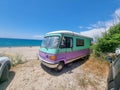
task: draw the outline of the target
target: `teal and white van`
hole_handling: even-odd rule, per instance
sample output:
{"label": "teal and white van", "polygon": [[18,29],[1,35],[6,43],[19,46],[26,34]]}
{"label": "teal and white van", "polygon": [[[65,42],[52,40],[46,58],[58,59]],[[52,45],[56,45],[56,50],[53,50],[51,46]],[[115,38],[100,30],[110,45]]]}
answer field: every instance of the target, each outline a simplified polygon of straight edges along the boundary
{"label": "teal and white van", "polygon": [[80,58],[88,57],[90,54],[90,47],[92,39],[92,38],[80,35],[80,34],[70,31],[53,31],[55,32],[51,32],[46,34],[39,50],[39,58],[42,64],[48,67],[53,68],[54,68],[59,71],[63,69],[64,65]]}

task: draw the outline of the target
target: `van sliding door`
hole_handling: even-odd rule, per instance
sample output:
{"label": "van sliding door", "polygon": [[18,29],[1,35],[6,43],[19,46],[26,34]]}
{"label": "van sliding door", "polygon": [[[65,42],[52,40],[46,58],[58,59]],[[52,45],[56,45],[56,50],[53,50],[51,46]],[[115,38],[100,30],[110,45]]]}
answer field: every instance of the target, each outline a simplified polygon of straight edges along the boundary
{"label": "van sliding door", "polygon": [[73,48],[73,38],[72,37],[64,36],[64,42],[65,48],[64,46],[65,52],[66,61],[70,60],[71,58],[72,60],[73,54],[72,56],[73,52],[72,54]]}

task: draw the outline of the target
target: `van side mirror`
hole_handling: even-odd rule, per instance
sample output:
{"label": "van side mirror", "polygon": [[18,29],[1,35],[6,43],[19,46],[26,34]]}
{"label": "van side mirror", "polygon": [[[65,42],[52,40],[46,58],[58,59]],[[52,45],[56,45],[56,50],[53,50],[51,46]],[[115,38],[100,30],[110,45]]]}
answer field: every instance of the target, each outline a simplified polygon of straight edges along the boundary
{"label": "van side mirror", "polygon": [[66,47],[65,46],[64,41],[63,39],[59,47],[62,48]]}
{"label": "van side mirror", "polygon": [[60,45],[60,48],[64,48],[64,45]]}

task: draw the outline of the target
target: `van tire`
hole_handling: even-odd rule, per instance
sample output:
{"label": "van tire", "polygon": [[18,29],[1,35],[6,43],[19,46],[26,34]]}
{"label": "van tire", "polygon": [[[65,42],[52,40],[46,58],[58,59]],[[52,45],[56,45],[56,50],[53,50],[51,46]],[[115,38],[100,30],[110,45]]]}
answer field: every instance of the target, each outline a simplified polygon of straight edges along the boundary
{"label": "van tire", "polygon": [[3,70],[1,77],[1,78],[0,82],[1,80],[2,82],[8,80],[9,78],[9,69],[7,64]]}
{"label": "van tire", "polygon": [[59,62],[58,67],[57,65],[56,71],[61,71],[64,67],[64,62]]}
{"label": "van tire", "polygon": [[85,55],[85,60],[88,60],[90,56],[91,55],[87,55],[86,57]]}

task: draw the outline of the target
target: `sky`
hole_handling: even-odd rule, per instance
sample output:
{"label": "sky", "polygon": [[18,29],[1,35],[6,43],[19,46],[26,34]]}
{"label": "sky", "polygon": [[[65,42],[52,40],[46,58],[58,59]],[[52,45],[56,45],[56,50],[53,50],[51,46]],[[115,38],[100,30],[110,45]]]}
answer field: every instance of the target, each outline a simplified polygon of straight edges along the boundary
{"label": "sky", "polygon": [[0,0],[0,37],[9,38],[16,38],[35,39],[42,39],[45,34],[52,31],[61,30],[68,30],[79,33],[83,35],[89,36],[92,37],[99,35],[100,37],[100,33],[105,31],[106,30],[112,25],[114,20],[114,23],[118,23],[120,20],[120,0]]}

